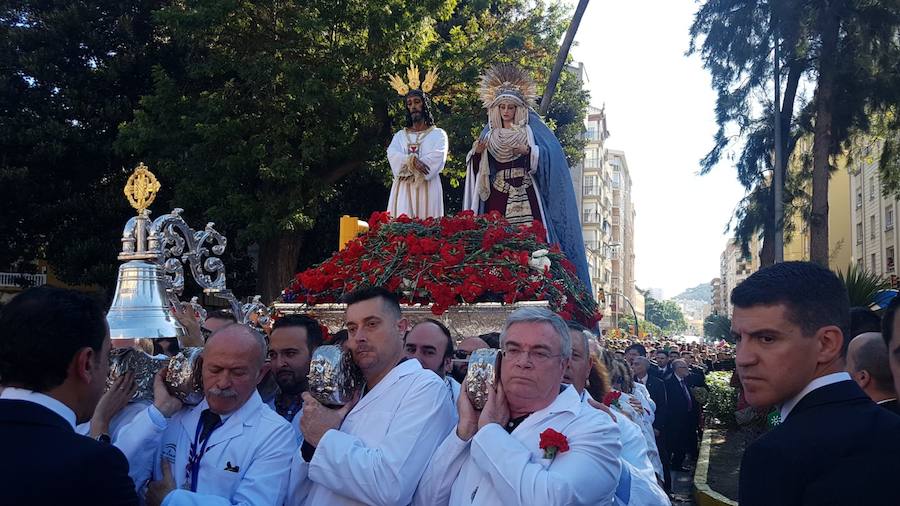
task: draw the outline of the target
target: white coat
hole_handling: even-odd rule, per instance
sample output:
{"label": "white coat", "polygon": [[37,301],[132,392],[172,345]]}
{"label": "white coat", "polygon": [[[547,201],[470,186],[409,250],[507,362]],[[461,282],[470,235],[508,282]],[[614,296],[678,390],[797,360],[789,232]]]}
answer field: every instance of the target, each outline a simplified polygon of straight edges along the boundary
{"label": "white coat", "polygon": [[411,218],[443,217],[444,213],[442,186],[439,175],[444,167],[448,152],[448,140],[446,132],[435,126],[432,131],[422,138],[418,151],[418,159],[429,168],[429,173],[419,182],[399,180],[400,172],[409,157],[409,138],[415,139],[416,134],[401,129],[394,136],[387,150],[387,157],[394,177],[387,209],[393,219],[403,214]]}
{"label": "white coat", "polygon": [[[613,503],[618,506],[632,505],[637,506],[670,506],[667,496],[657,481],[654,469],[649,457],[647,445],[642,430],[638,425],[619,412],[615,418],[616,423],[620,430],[620,440],[622,444],[622,451],[619,458],[623,468],[622,476],[629,476],[627,480],[620,477],[619,487]],[[588,402],[590,396],[586,391],[582,391],[582,398],[586,406],[592,408]],[[627,486],[627,492],[622,490]]]}
{"label": "white coat", "polygon": [[206,399],[195,407],[182,409],[169,420],[165,430],[155,426],[147,415],[140,415],[128,426],[122,429],[132,438],[155,441],[153,454],[127,455],[130,464],[137,463],[140,467],[134,470],[142,483],[149,479],[161,480],[160,458],[169,460],[177,489],[166,496],[163,506],[190,505],[240,505],[257,506],[266,505],[281,506],[286,495],[292,453],[297,449],[295,435],[287,422],[264,404],[256,391],[245,404],[227,418],[222,426],[214,430],[210,436],[206,451],[200,463],[197,492],[191,492],[186,471],[190,447],[194,439],[201,412],[209,407]]}
{"label": "white coat", "polygon": [[[506,506],[525,505],[548,506],[609,504],[616,489],[621,469],[618,457],[621,451],[618,426],[607,415],[582,403],[578,392],[568,385],[549,406],[530,415],[510,434],[498,424],[489,424],[480,429],[470,441],[462,441],[453,430],[435,454],[419,484],[413,505],[501,505]],[[543,459],[544,451],[539,448],[540,434],[550,427],[566,436],[570,450],[558,454],[552,459]]]}
{"label": "white coat", "polygon": [[417,484],[434,451],[452,428],[455,413],[446,383],[431,371],[422,368],[418,360],[408,359],[396,366],[373,388],[364,395],[344,419],[339,430],[328,430],[321,439],[310,462],[305,462],[300,451],[294,451],[288,505],[328,506],[368,504],[388,506],[407,505],[411,500]]}
{"label": "white coat", "polygon": [[[641,429],[644,435],[648,451],[648,455],[656,473],[660,476],[663,476],[663,470],[661,461],[652,424],[646,417],[640,415],[631,405],[628,399],[632,398],[641,399],[637,396],[633,396],[629,394],[622,392],[619,401],[621,411],[630,417]],[[645,411],[648,407],[642,403]]]}

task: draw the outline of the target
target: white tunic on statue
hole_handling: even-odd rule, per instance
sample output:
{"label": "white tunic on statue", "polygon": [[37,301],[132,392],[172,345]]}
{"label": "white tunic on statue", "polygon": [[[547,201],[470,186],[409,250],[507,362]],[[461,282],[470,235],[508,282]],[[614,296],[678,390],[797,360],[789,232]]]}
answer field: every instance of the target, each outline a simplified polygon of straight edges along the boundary
{"label": "white tunic on statue", "polygon": [[137,483],[161,479],[161,457],[169,461],[177,488],[166,496],[162,506],[193,505],[264,505],[281,506],[286,496],[292,454],[297,449],[296,436],[287,422],[263,403],[258,393],[254,392],[248,401],[236,411],[227,416],[222,425],[210,434],[205,452],[202,457],[197,478],[197,492],[191,492],[186,472],[191,444],[194,440],[202,411],[209,407],[205,398],[198,406],[185,408],[173,415],[163,429],[151,421],[151,417],[142,413],[120,431],[133,441],[153,442],[154,451],[146,453],[147,444],[122,449],[128,458],[129,464],[138,466],[129,473],[138,476]]}
{"label": "white tunic on statue", "polygon": [[[530,415],[510,433],[498,424],[487,424],[468,441],[462,441],[453,429],[435,453],[417,489],[413,504],[422,506],[443,505],[498,505],[509,506],[524,505],[549,506],[610,504],[619,479],[621,468],[619,457],[621,450],[619,427],[606,414],[583,403],[574,387],[567,386],[549,406]],[[540,434],[550,427],[568,438],[569,451],[557,454],[554,459],[545,459],[539,446]]]}
{"label": "white tunic on statue", "polygon": [[305,462],[300,450],[294,451],[288,505],[330,506],[345,505],[375,505],[392,506],[409,504],[421,476],[433,453],[455,423],[455,413],[446,383],[431,371],[422,368],[418,360],[407,359],[395,367],[373,388],[364,395],[344,419],[339,430],[328,430],[321,439],[310,462]]}
{"label": "white tunic on statue", "polygon": [[393,182],[390,194],[387,211],[394,218],[404,214],[412,218],[441,217],[445,214],[441,181],[439,175],[444,167],[448,152],[448,139],[444,130],[435,127],[421,139],[421,144],[416,150],[419,160],[429,168],[429,173],[425,175],[418,174],[416,179],[400,180],[401,172],[410,155],[410,140],[416,139],[416,133],[401,130],[395,134],[387,150],[387,155],[393,175]]}

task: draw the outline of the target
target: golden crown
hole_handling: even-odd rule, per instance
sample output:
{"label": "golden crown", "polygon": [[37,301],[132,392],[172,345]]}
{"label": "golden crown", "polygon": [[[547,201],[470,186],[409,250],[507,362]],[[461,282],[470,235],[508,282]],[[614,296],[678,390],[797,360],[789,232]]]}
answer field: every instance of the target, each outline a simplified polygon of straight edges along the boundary
{"label": "golden crown", "polygon": [[420,89],[423,93],[429,93],[433,88],[437,80],[438,74],[435,67],[427,72],[420,85],[420,72],[417,66],[413,64],[408,67],[407,72],[407,79],[406,83],[401,76],[395,74],[389,76],[389,83],[394,90],[401,96],[405,96],[412,90]]}
{"label": "golden crown", "polygon": [[479,95],[485,108],[489,108],[494,105],[497,99],[503,97],[515,97],[528,107],[535,107],[536,85],[529,75],[513,64],[500,64],[492,67],[483,75],[479,88]]}

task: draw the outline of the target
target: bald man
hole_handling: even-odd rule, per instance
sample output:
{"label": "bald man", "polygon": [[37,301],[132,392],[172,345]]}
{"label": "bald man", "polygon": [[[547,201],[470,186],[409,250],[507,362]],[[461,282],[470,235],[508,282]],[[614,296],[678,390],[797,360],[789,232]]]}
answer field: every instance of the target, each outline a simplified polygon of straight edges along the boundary
{"label": "bald man", "polygon": [[[139,418],[126,429],[133,434],[143,434],[144,445],[138,450],[144,459],[129,458],[130,463],[140,462],[141,467],[139,476],[152,479],[147,488],[145,499],[147,505],[229,505],[234,504],[281,505],[285,499],[292,455],[298,445],[293,430],[287,421],[265,405],[256,390],[266,353],[264,336],[246,325],[230,324],[211,334],[203,353],[202,373],[205,398],[198,406],[182,408],[169,417],[157,412],[146,418]],[[169,396],[158,375],[154,392],[156,398]]]}
{"label": "bald man", "polygon": [[865,393],[875,402],[881,406],[895,413],[900,414],[892,375],[886,345],[880,332],[866,332],[857,336],[850,342],[847,353],[846,370]]}

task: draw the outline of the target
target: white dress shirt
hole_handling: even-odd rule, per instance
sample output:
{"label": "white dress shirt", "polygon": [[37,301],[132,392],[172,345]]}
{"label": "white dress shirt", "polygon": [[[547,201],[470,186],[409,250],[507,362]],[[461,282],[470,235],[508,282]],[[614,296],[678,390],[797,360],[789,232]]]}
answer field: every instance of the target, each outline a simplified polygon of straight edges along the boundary
{"label": "white dress shirt", "polygon": [[[549,406],[530,415],[510,433],[498,424],[486,424],[468,441],[461,441],[454,429],[437,450],[420,482],[413,501],[414,505],[428,506],[497,505],[509,506],[524,505],[548,506],[609,504],[617,487],[621,470],[619,459],[621,446],[618,426],[606,414],[583,403],[574,387],[568,385]],[[569,450],[558,454],[552,459],[545,459],[539,446],[540,434],[550,427],[567,438]]]}
{"label": "white dress shirt", "polygon": [[43,393],[21,388],[11,387],[5,387],[0,394],[0,398],[11,400],[23,400],[37,404],[49,409],[64,419],[74,430],[76,423],[76,416],[73,410],[65,404],[58,400]]}
{"label": "white dress shirt", "polygon": [[434,451],[452,428],[455,414],[446,383],[430,370],[423,369],[418,360],[408,359],[393,368],[383,379],[364,395],[348,414],[338,430],[328,430],[320,440],[310,462],[304,461],[301,451],[294,451],[288,505],[302,504],[311,506],[370,505],[396,506],[409,504],[420,478]]}
{"label": "white dress shirt", "polygon": [[780,417],[782,422],[786,420],[788,416],[795,406],[809,393],[819,388],[842,381],[852,381],[851,376],[846,371],[842,371],[822,376],[814,379],[798,394],[784,403],[780,409]]}

